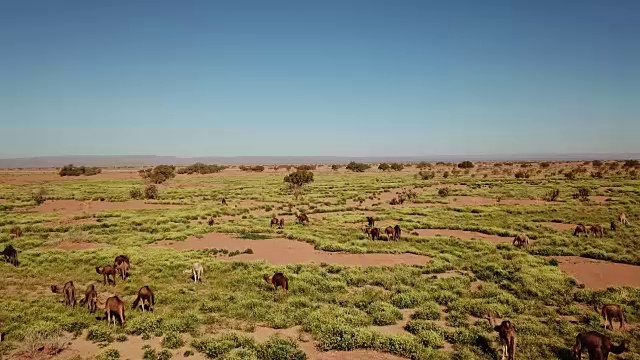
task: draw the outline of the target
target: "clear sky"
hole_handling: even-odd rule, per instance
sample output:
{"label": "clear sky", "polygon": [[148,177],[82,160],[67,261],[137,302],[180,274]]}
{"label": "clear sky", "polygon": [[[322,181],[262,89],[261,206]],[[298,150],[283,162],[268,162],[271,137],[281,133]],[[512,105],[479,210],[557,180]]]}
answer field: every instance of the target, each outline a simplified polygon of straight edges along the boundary
{"label": "clear sky", "polygon": [[503,0],[457,0],[185,1],[0,0],[0,158],[45,155],[108,155],[144,154],[190,156],[282,155],[392,155],[640,152],[640,0]]}

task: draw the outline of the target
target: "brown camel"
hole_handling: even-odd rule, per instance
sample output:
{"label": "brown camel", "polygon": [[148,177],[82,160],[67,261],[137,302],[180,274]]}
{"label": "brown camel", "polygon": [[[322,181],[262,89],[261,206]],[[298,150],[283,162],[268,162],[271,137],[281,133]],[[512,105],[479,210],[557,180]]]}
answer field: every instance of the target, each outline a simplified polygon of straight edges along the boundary
{"label": "brown camel", "polygon": [[22,236],[22,231],[20,227],[16,226],[16,227],[11,228],[10,232],[10,236],[13,238],[18,238]]}
{"label": "brown camel", "polygon": [[373,228],[371,229],[370,229],[369,233],[373,241],[374,240],[379,240],[380,238],[380,230],[377,228]]}
{"label": "brown camel", "polygon": [[90,313],[95,313],[95,312],[97,308],[97,293],[93,284],[90,284],[87,288],[85,295],[85,297],[80,301],[80,305],[83,306],[88,303],[88,308],[90,311]]}
{"label": "brown camel", "polygon": [[120,255],[115,258],[114,262],[114,266],[116,270],[116,274],[120,274],[121,275],[121,279],[124,280],[129,277],[128,276],[128,272],[130,268],[130,262],[129,258],[125,255]]}
{"label": "brown camel", "polygon": [[302,213],[298,215],[297,214],[297,219],[299,224],[304,225],[309,223],[309,219],[307,215],[303,213]]}
{"label": "brown camel", "polygon": [[394,240],[398,241],[400,239],[401,233],[401,229],[399,225],[395,225],[394,230],[394,234],[393,236]]}
{"label": "brown camel", "polygon": [[214,218],[212,215],[208,220],[207,222],[209,226],[210,226],[214,225],[215,221],[214,222]]}
{"label": "brown camel", "polygon": [[499,334],[500,340],[503,347],[502,356],[502,360],[506,358],[509,360],[514,360],[516,349],[516,337],[515,326],[508,320],[504,320],[500,325],[496,325],[496,323],[492,313],[489,313],[487,318],[491,327]]}
{"label": "brown camel", "polygon": [[125,327],[125,306],[124,301],[120,300],[118,296],[114,296],[108,298],[105,303],[105,313],[107,321],[110,326],[111,322],[111,318],[113,320],[114,327],[116,322],[116,315],[118,315],[120,319],[121,327]]}
{"label": "brown camel", "polygon": [[102,268],[98,267],[95,268],[97,273],[103,275],[103,284],[106,285],[109,280],[110,275],[113,279],[113,283],[115,287],[116,283],[116,269],[111,265],[107,265]]}
{"label": "brown camel", "polygon": [[277,226],[279,225],[279,220],[274,216],[270,221],[270,227]]}
{"label": "brown camel", "polygon": [[604,229],[599,225],[591,225],[589,228],[589,232],[594,235],[596,236],[603,237],[604,235]]}
{"label": "brown camel", "polygon": [[221,201],[222,205],[227,205],[226,199],[224,198],[223,197]]}
{"label": "brown camel", "polygon": [[279,221],[279,226],[277,226],[281,229],[283,229],[285,224],[285,222],[284,218],[281,218]]}
{"label": "brown camel", "polygon": [[583,333],[579,333],[576,338],[576,342],[572,349],[575,359],[580,360],[582,359],[582,353],[585,348],[589,355],[589,360],[608,360],[609,353],[618,354],[623,353],[626,349],[627,341],[623,340],[620,345],[615,345],[612,343],[610,338],[600,333],[593,331]]}
{"label": "brown camel", "polygon": [[53,293],[63,293],[65,298],[65,306],[71,306],[75,307],[76,303],[75,288],[73,282],[69,280],[62,288],[58,285],[51,285],[51,289]]}
{"label": "brown camel", "polygon": [[617,225],[615,221],[611,221],[610,226],[610,230],[615,232],[616,230],[617,232]]}
{"label": "brown camel", "polygon": [[515,237],[513,241],[513,245],[518,246],[528,246],[529,244],[529,239],[527,235],[523,233],[520,233]]}
{"label": "brown camel", "polygon": [[588,237],[588,233],[586,228],[584,225],[580,224],[578,225],[577,225],[574,231],[573,235],[576,236],[580,237],[581,234],[583,234]]}
{"label": "brown camel", "polygon": [[132,305],[132,309],[135,309],[139,303],[143,313],[145,309],[145,303],[150,311],[153,312],[153,307],[155,304],[155,299],[153,291],[147,286],[144,286],[139,289],[137,298]]}
{"label": "brown camel", "polygon": [[388,239],[393,239],[394,235],[394,231],[393,227],[389,226],[385,228],[384,232]]}
{"label": "brown camel", "polygon": [[273,285],[274,287],[274,291],[277,291],[278,286],[280,286],[285,293],[288,289],[288,279],[283,273],[279,272],[275,274],[271,277],[270,278],[268,274],[264,274],[263,279],[268,283]]}
{"label": "brown camel", "polygon": [[626,216],[624,212],[620,212],[620,214],[618,216],[618,221],[623,224],[625,225],[629,225],[629,223]]}
{"label": "brown camel", "polygon": [[619,320],[620,325],[619,329],[623,329],[625,326],[625,320],[624,313],[621,307],[615,304],[604,304],[600,309],[594,304],[594,310],[602,315],[605,322],[604,328],[607,329],[607,321],[610,329],[613,330],[612,320],[615,319]]}
{"label": "brown camel", "polygon": [[17,251],[12,245],[9,245],[5,247],[5,248],[2,252],[3,257],[5,261],[17,267],[18,266],[18,262]]}
{"label": "brown camel", "polygon": [[368,224],[369,227],[372,228],[374,227],[375,223],[375,221],[373,217],[366,217]]}

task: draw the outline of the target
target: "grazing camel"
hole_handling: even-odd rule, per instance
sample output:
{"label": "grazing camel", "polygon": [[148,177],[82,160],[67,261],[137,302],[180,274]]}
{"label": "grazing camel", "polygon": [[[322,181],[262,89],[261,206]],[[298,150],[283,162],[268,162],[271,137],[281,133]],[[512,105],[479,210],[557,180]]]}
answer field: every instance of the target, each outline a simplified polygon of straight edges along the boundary
{"label": "grazing camel", "polygon": [[3,257],[5,261],[17,267],[18,265],[17,250],[11,245],[9,245],[5,247],[5,248],[2,252]]}
{"label": "grazing camel", "polygon": [[121,279],[124,281],[127,277],[128,279],[128,272],[130,268],[130,262],[129,258],[125,255],[120,255],[115,258],[114,263],[114,267],[116,271],[116,275],[120,273]]}
{"label": "grazing camel", "polygon": [[285,222],[284,218],[281,218],[279,221],[279,226],[277,226],[281,229],[283,229],[285,224]]}
{"label": "grazing camel", "polygon": [[120,319],[121,327],[124,328],[125,324],[125,306],[124,301],[120,300],[118,296],[114,296],[108,298],[105,303],[105,313],[107,321],[110,326],[112,317],[113,321],[114,327],[116,322],[116,315],[118,315]]}
{"label": "grazing camel", "polygon": [[309,219],[307,215],[303,213],[302,213],[298,215],[297,214],[297,219],[299,224],[304,225],[309,223]]}
{"label": "grazing camel", "polygon": [[279,225],[279,220],[274,216],[270,221],[270,227],[277,226]]}
{"label": "grazing camel", "polygon": [[204,269],[202,265],[198,262],[196,262],[195,264],[194,262],[192,269],[192,273],[194,281],[194,283],[199,282],[197,281],[202,282],[202,276]]}
{"label": "grazing camel", "polygon": [[615,221],[611,221],[610,226],[610,230],[615,232],[616,230],[617,232],[617,225]]}
{"label": "grazing camel", "polygon": [[377,228],[373,228],[369,230],[369,233],[373,241],[374,240],[379,240],[380,238],[380,230]]}
{"label": "grazing camel", "polygon": [[207,222],[209,226],[210,226],[214,225],[215,221],[214,222],[214,218],[212,215],[208,220]]}
{"label": "grazing camel", "polygon": [[68,281],[62,288],[58,285],[51,285],[51,289],[53,293],[63,293],[65,298],[65,306],[71,306],[75,307],[76,303],[75,289],[74,285],[72,281]]}
{"label": "grazing camel", "polygon": [[589,355],[590,360],[607,360],[610,352],[614,354],[621,354],[627,349],[627,341],[623,340],[620,345],[615,345],[612,343],[610,338],[600,333],[593,331],[583,333],[579,333],[576,337],[576,342],[572,349],[573,355],[577,360],[581,360],[583,350],[586,349]]}
{"label": "grazing camel", "polygon": [[283,273],[280,272],[276,273],[271,277],[270,278],[268,274],[264,274],[263,279],[268,283],[273,285],[274,287],[274,291],[277,291],[278,286],[280,286],[285,294],[288,289],[288,279]]}
{"label": "grazing camel", "polygon": [[492,313],[489,313],[487,318],[491,327],[499,334],[500,340],[503,347],[502,356],[502,360],[506,358],[509,360],[514,360],[516,349],[516,337],[515,326],[508,320],[504,320],[500,325],[496,325],[496,323]]}
{"label": "grazing camel", "polygon": [[375,223],[375,221],[373,217],[366,217],[368,224],[369,227],[372,228],[374,227]]}
{"label": "grazing camel", "polygon": [[529,244],[529,239],[527,235],[523,233],[520,233],[515,237],[513,241],[513,245],[518,246],[528,246]]}
{"label": "grazing camel", "polygon": [[136,299],[132,305],[132,309],[135,309],[139,303],[143,313],[145,309],[145,303],[148,307],[149,311],[153,312],[153,307],[155,304],[155,300],[153,291],[147,286],[144,286],[139,289],[138,294]]}
{"label": "grazing camel", "polygon": [[88,308],[90,311],[90,313],[95,313],[95,312],[97,308],[97,293],[93,284],[90,284],[87,288],[86,292],[85,293],[85,297],[79,302],[81,306],[88,304]]}
{"label": "grazing camel", "polygon": [[394,231],[393,227],[389,226],[384,230],[384,232],[388,239],[393,239],[394,237]]}
{"label": "grazing camel", "polygon": [[16,227],[11,228],[10,232],[10,236],[13,238],[17,238],[22,236],[22,231],[20,227],[16,226]]}
{"label": "grazing camel", "polygon": [[607,321],[609,324],[609,329],[613,330],[612,320],[615,319],[619,320],[620,325],[619,329],[623,329],[625,326],[625,320],[624,313],[621,307],[615,304],[604,304],[600,309],[594,304],[594,310],[602,315],[605,322],[604,328],[607,329]]}
{"label": "grazing camel", "polygon": [[398,241],[400,239],[401,233],[401,229],[399,225],[395,225],[394,230],[394,234],[393,236],[394,240]]}
{"label": "grazing camel", "polygon": [[588,237],[588,233],[586,228],[584,225],[580,224],[578,225],[577,225],[574,231],[573,235],[576,236],[580,237],[581,234],[583,234],[587,237]]}
{"label": "grazing camel", "polygon": [[107,265],[103,267],[102,268],[98,267],[95,268],[97,273],[103,275],[103,284],[106,285],[109,280],[110,275],[113,279],[113,283],[115,287],[116,283],[116,269],[111,265]]}
{"label": "grazing camel", "polygon": [[623,224],[625,225],[629,225],[629,223],[626,216],[624,212],[620,212],[620,214],[618,216],[618,221]]}
{"label": "grazing camel", "polygon": [[222,205],[227,205],[226,199],[224,198],[223,197],[221,201]]}
{"label": "grazing camel", "polygon": [[589,228],[589,232],[594,235],[596,236],[603,237],[604,235],[604,229],[599,225],[591,225]]}

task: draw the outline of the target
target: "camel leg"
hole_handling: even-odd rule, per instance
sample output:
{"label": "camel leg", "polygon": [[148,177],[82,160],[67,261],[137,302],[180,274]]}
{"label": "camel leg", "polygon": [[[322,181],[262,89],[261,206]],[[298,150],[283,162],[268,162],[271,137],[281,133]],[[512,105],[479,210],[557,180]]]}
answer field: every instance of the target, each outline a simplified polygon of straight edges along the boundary
{"label": "camel leg", "polygon": [[505,345],[507,344],[503,345],[502,350],[502,360],[505,360],[507,355],[507,345]]}
{"label": "camel leg", "polygon": [[608,317],[609,327],[612,331],[614,328],[612,324],[612,317]]}

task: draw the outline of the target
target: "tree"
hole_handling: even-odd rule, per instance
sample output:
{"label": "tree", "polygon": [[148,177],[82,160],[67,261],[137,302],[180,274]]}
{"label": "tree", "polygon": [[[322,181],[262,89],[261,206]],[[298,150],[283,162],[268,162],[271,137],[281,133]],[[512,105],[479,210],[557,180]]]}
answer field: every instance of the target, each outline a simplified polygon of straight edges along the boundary
{"label": "tree", "polygon": [[636,168],[640,167],[640,162],[637,160],[626,160],[623,165],[624,170],[625,169],[632,168]]}
{"label": "tree", "polygon": [[200,174],[204,174],[217,173],[223,171],[227,167],[220,165],[212,164],[214,165],[209,165],[198,162],[180,169],[176,172],[179,174],[193,174],[195,173]]}
{"label": "tree", "polygon": [[159,165],[152,169],[139,170],[139,173],[142,178],[147,180],[155,184],[160,184],[174,177],[175,177],[175,166],[171,165]]}
{"label": "tree", "polygon": [[298,165],[297,167],[296,165],[296,170],[307,171],[317,170],[316,169],[317,165]]}
{"label": "tree", "polygon": [[603,162],[599,160],[594,160],[591,162],[594,167],[601,167],[603,164]]}
{"label": "tree", "polygon": [[416,166],[416,168],[421,169],[428,168],[426,167],[431,167],[431,164],[423,161],[423,162],[418,163]]}
{"label": "tree", "polygon": [[298,170],[284,177],[284,182],[289,184],[293,187],[301,187],[306,184],[310,183],[314,181],[314,176],[313,172],[306,170]]}
{"label": "tree", "polygon": [[345,168],[354,172],[363,172],[370,168],[370,165],[367,164],[354,162],[352,160]]}
{"label": "tree", "polygon": [[418,174],[419,177],[423,180],[430,180],[434,178],[435,178],[436,174],[435,171],[420,171]]}
{"label": "tree", "polygon": [[404,169],[404,165],[401,163],[392,163],[391,165],[390,163],[390,168],[395,171],[400,171]]}
{"label": "tree", "polygon": [[157,186],[153,184],[148,184],[150,185],[147,185],[144,191],[144,195],[146,199],[157,199],[158,197],[158,191]]}
{"label": "tree", "polygon": [[331,169],[335,171],[337,171],[343,166],[335,164],[331,166]]}
{"label": "tree", "polygon": [[44,188],[40,188],[37,192],[33,193],[32,194],[32,200],[38,205],[39,205],[43,204],[46,200],[46,195],[47,193],[45,189]]}
{"label": "tree", "polygon": [[390,165],[386,163],[381,163],[380,165],[379,163],[378,169],[384,171],[388,171],[390,169]]}
{"label": "tree", "polygon": [[97,175],[97,174],[101,173],[101,169],[97,167],[86,167],[84,166],[76,167],[72,164],[70,164],[65,166],[60,170],[59,175],[62,176],[78,176],[82,175],[87,176]]}
{"label": "tree", "polygon": [[469,169],[474,167],[474,164],[470,161],[464,161],[456,165],[459,167],[457,168],[465,169]]}

